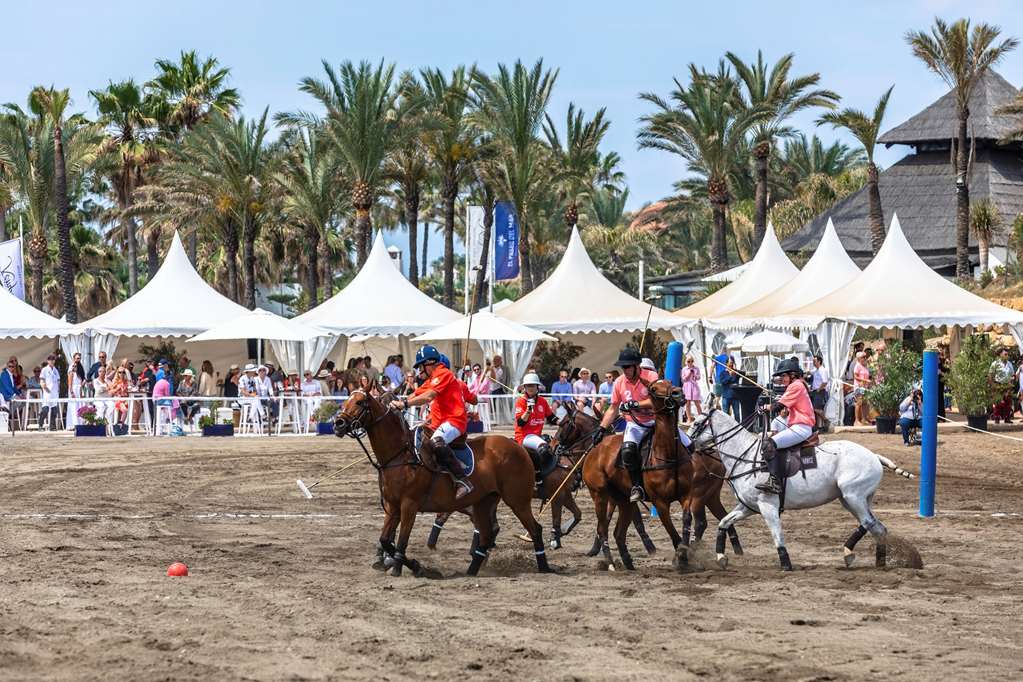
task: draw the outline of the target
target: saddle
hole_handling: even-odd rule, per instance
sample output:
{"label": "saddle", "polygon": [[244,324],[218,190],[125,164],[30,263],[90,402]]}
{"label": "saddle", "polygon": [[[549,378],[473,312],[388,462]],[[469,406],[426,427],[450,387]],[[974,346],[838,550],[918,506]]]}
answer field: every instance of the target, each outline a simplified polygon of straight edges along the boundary
{"label": "saddle", "polygon": [[814,432],[808,439],[795,446],[779,451],[777,456],[786,456],[786,479],[802,472],[805,479],[805,470],[817,468],[816,448],[820,443],[818,432]]}
{"label": "saddle", "polygon": [[[462,477],[470,477],[475,469],[475,455],[471,447],[467,443],[467,434],[462,434],[449,445],[454,455],[455,459],[462,468]],[[423,462],[422,445],[425,439],[432,437],[433,431],[428,426],[422,425],[414,429],[414,444],[417,457]]]}
{"label": "saddle", "polygon": [[[668,468],[667,462],[663,462],[651,463],[652,451],[652,444],[654,428],[650,428],[641,441],[639,445],[639,452],[643,470],[651,470]],[[691,456],[687,449],[683,447],[679,444],[679,460],[683,465]],[[615,460],[616,468],[625,469],[620,450]]]}

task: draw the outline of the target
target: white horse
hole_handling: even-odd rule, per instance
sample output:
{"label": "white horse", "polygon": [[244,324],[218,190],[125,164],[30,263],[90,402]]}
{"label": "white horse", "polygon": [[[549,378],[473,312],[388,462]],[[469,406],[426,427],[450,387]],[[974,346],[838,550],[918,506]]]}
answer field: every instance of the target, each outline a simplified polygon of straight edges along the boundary
{"label": "white horse", "polygon": [[[914,476],[899,468],[890,460],[854,442],[842,440],[826,442],[816,447],[818,468],[806,470],[788,479],[785,492],[785,509],[801,509],[817,507],[836,499],[856,518],[860,525],[847,540],[843,548],[846,566],[851,566],[855,558],[854,549],[857,542],[869,531],[876,540],[876,566],[885,566],[887,528],[872,514],[871,503],[886,468],[908,478]],[[722,569],[727,566],[724,543],[727,530],[737,522],[756,513],[760,513],[771,531],[783,571],[793,570],[784,542],[780,519],[779,496],[757,490],[755,486],[764,469],[761,436],[750,432],[721,410],[712,409],[696,418],[689,432],[696,448],[715,449],[724,465],[727,477],[739,504],[719,522],[716,546],[717,562]]]}

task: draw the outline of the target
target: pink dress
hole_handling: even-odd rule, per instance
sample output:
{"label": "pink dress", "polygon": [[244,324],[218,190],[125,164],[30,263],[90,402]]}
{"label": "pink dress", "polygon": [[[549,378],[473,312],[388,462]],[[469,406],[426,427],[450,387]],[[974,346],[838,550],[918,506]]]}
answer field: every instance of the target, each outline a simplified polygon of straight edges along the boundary
{"label": "pink dress", "polygon": [[699,368],[694,365],[683,367],[681,377],[683,392],[686,400],[691,400],[700,401],[702,397],[699,384],[700,374]]}

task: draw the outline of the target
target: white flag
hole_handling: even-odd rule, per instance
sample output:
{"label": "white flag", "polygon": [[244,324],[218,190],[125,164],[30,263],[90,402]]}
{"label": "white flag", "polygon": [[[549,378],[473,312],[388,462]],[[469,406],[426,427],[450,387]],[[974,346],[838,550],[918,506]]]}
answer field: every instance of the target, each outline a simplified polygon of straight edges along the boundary
{"label": "white flag", "polygon": [[25,286],[21,238],[0,242],[0,284],[9,292],[21,299],[25,300]]}
{"label": "white flag", "polygon": [[484,209],[480,206],[468,206],[467,238],[466,251],[467,268],[470,273],[474,268],[482,265],[485,229],[484,224]]}

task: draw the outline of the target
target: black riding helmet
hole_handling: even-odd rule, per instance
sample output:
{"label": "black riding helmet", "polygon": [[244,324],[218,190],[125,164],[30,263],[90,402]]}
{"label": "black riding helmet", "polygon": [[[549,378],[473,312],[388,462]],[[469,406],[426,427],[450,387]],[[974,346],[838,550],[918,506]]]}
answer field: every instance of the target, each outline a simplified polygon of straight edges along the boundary
{"label": "black riding helmet", "polygon": [[636,348],[627,347],[620,352],[618,360],[614,364],[618,367],[639,366],[642,361],[642,357]]}

